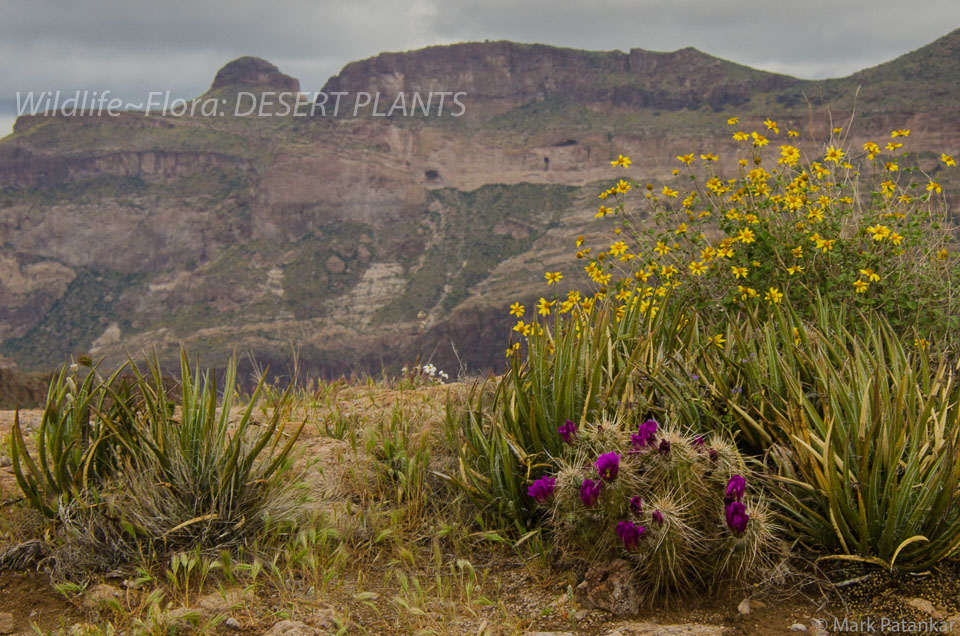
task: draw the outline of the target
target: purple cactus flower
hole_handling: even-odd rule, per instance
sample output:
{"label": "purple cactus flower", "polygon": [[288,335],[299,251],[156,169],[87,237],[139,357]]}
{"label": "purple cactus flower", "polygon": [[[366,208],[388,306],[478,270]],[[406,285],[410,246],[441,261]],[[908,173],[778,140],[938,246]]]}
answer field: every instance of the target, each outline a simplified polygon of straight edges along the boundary
{"label": "purple cactus flower", "polygon": [[565,423],[558,428],[558,432],[566,444],[573,444],[574,440],[577,436],[577,427],[575,423],[568,419]]}
{"label": "purple cactus flower", "polygon": [[744,477],[738,474],[731,476],[727,486],[724,500],[726,505],[734,501],[740,502],[745,492],[746,483]]}
{"label": "purple cactus flower", "polygon": [[612,481],[617,477],[619,469],[620,457],[616,452],[610,452],[600,455],[594,465],[600,477],[606,481]]}
{"label": "purple cactus flower", "polygon": [[718,452],[715,448],[711,447],[708,450],[709,458],[710,456],[711,461],[716,461],[718,458]]}
{"label": "purple cactus flower", "polygon": [[671,443],[666,439],[662,439],[659,446],[659,452],[664,455],[669,455],[671,447]]}
{"label": "purple cactus flower", "polygon": [[630,550],[634,549],[638,546],[639,540],[645,530],[644,526],[639,526],[628,520],[619,522],[616,527],[616,533],[623,543],[625,549]]}
{"label": "purple cactus flower", "polygon": [[638,433],[631,435],[631,443],[634,453],[649,446],[651,447],[655,444],[658,425],[656,421],[651,419],[645,421],[638,426]]}
{"label": "purple cactus flower", "polygon": [[641,517],[643,513],[643,502],[641,496],[633,496],[630,501],[630,509],[633,515],[637,517]]}
{"label": "purple cactus flower", "polygon": [[737,536],[742,536],[746,529],[749,520],[749,516],[746,512],[744,504],[739,501],[732,501],[726,505],[725,510],[726,523],[730,530]]}
{"label": "purple cactus flower", "polygon": [[691,445],[694,448],[698,450],[702,450],[705,445],[705,439],[703,435],[698,435],[692,440]]}
{"label": "purple cactus flower", "polygon": [[659,510],[654,510],[651,516],[653,522],[657,523],[658,526],[663,524],[664,520],[663,513]]}
{"label": "purple cactus flower", "polygon": [[585,479],[582,483],[580,489],[580,498],[585,507],[591,508],[595,506],[599,498],[602,482],[602,481],[595,482],[590,479]]}
{"label": "purple cactus flower", "polygon": [[534,481],[532,485],[528,487],[528,495],[532,497],[539,503],[545,503],[553,494],[555,490],[556,477],[544,476]]}

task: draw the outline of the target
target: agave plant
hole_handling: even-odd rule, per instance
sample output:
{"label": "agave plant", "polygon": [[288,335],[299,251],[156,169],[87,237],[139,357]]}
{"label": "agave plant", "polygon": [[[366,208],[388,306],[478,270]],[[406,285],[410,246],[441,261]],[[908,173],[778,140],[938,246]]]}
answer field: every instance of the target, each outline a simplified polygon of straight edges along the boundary
{"label": "agave plant", "polygon": [[925,569],[960,550],[960,428],[960,381],[946,353],[905,344],[885,318],[872,314],[848,316],[821,302],[815,324],[806,324],[788,304],[765,322],[731,326],[730,348],[703,358],[699,371],[715,396],[725,402],[743,441],[758,452],[768,452],[782,487],[774,489],[787,522],[809,543],[890,567]]}
{"label": "agave plant", "polygon": [[36,458],[29,452],[19,418],[19,411],[15,415],[9,441],[13,469],[18,485],[33,507],[49,517],[55,516],[58,499],[70,501],[86,490],[97,486],[114,473],[118,465],[118,453],[133,452],[136,448],[137,433],[135,429],[138,408],[131,384],[121,377],[127,365],[120,366],[108,379],[101,378],[88,358],[81,358],[77,364],[64,366],[51,382],[39,429],[36,436]]}
{"label": "agave plant", "polygon": [[281,395],[266,420],[260,423],[253,418],[266,376],[262,376],[246,405],[238,413],[232,410],[236,384],[236,358],[231,358],[225,368],[221,393],[214,370],[192,369],[186,352],[181,349],[180,362],[181,391],[178,409],[164,391],[164,374],[156,355],[144,373],[132,366],[138,391],[142,394],[143,411],[137,431],[142,450],[127,457],[123,467],[124,487],[117,496],[117,513],[126,525],[153,539],[161,539],[166,549],[225,546],[257,534],[277,517],[291,518],[298,500],[288,483],[281,484],[277,479],[289,465],[290,454],[306,420],[289,432],[292,384]]}

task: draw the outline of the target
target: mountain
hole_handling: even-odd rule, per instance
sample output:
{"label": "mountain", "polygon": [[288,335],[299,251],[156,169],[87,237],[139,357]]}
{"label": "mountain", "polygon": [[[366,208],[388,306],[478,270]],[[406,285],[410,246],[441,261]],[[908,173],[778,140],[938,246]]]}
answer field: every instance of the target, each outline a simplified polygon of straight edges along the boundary
{"label": "mountain", "polygon": [[[960,29],[915,52],[845,78],[813,82],[751,69],[689,48],[671,52],[593,52],[507,42],[467,43],[378,56],[348,64],[325,85],[316,105],[304,100],[301,117],[284,116],[274,94],[299,91],[299,82],[265,60],[243,57],[221,68],[193,115],[123,113],[118,116],[24,116],[0,143],[0,353],[29,371],[52,368],[79,351],[116,361],[147,348],[169,357],[182,340],[213,364],[237,347],[283,367],[295,348],[307,373],[329,375],[410,363],[418,354],[444,368],[501,368],[508,321],[504,309],[509,302],[544,295],[543,270],[562,270],[576,283],[570,252],[575,236],[596,231],[592,213],[600,183],[615,177],[608,160],[621,152],[634,158],[633,174],[670,183],[673,156],[689,152],[717,152],[730,148],[728,117],[738,115],[745,130],[758,129],[766,115],[817,140],[858,108],[848,143],[856,147],[900,127],[912,128],[911,146],[960,152]],[[265,116],[236,116],[256,101]],[[218,112],[200,113],[201,105],[217,106]]]}

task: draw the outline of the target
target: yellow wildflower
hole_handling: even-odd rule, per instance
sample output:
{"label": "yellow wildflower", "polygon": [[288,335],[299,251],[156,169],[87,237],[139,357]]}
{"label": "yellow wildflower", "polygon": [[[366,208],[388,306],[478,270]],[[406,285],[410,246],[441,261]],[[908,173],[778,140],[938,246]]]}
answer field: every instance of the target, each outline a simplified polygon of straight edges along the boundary
{"label": "yellow wildflower", "polygon": [[609,252],[615,256],[619,256],[623,254],[627,251],[628,247],[623,241],[617,241],[610,246]]}
{"label": "yellow wildflower", "polygon": [[876,273],[870,268],[860,269],[859,272],[862,275],[867,277],[870,282],[876,282],[880,281],[880,276]]}
{"label": "yellow wildflower", "polygon": [[736,266],[732,266],[731,269],[734,275],[737,279],[746,277],[748,273],[748,269],[746,267]]}
{"label": "yellow wildflower", "polygon": [[865,293],[869,285],[869,283],[861,279],[857,279],[859,280],[854,281],[853,285],[855,289],[857,294]]}
{"label": "yellow wildflower", "polygon": [[621,154],[620,154],[616,160],[611,161],[611,165],[616,167],[617,166],[621,166],[625,168],[629,166],[632,162],[629,158]]}
{"label": "yellow wildflower", "polygon": [[514,302],[510,307],[510,315],[513,315],[519,318],[523,316],[525,312],[525,307],[518,302]]}
{"label": "yellow wildflower", "polygon": [[768,291],[765,294],[764,299],[773,304],[779,304],[783,298],[783,293],[779,291],[776,287],[770,287]]}
{"label": "yellow wildflower", "polygon": [[547,281],[548,285],[558,283],[563,277],[561,272],[545,272],[545,278]]}
{"label": "yellow wildflower", "polygon": [[694,154],[685,154],[683,155],[677,156],[677,160],[685,165],[689,166],[695,159]]}
{"label": "yellow wildflower", "polygon": [[703,263],[698,261],[692,261],[688,266],[691,271],[692,275],[698,276],[702,275],[707,271]]}
{"label": "yellow wildflower", "polygon": [[708,338],[708,345],[713,345],[722,348],[726,341],[722,334],[717,334]]}
{"label": "yellow wildflower", "polygon": [[907,137],[910,133],[910,129],[898,129],[891,132],[891,137],[895,138],[898,137]]}
{"label": "yellow wildflower", "polygon": [[941,154],[941,161],[947,166],[956,166],[955,160],[952,156],[945,154]]}
{"label": "yellow wildflower", "polygon": [[838,163],[842,160],[845,155],[843,151],[837,148],[830,144],[827,149],[826,154],[824,159],[827,161],[830,161],[834,163]]}
{"label": "yellow wildflower", "polygon": [[542,296],[538,302],[538,312],[540,315],[547,316],[550,314],[550,309],[552,308],[556,301],[546,301]]}
{"label": "yellow wildflower", "polygon": [[727,120],[727,125],[735,125],[740,122],[738,117],[732,117]]}
{"label": "yellow wildflower", "polygon": [[663,188],[661,193],[665,196],[673,198],[677,198],[679,192],[671,189],[665,185]]}
{"label": "yellow wildflower", "polygon": [[937,182],[932,181],[927,184],[926,188],[928,192],[934,191],[938,194],[942,193],[941,185]]}

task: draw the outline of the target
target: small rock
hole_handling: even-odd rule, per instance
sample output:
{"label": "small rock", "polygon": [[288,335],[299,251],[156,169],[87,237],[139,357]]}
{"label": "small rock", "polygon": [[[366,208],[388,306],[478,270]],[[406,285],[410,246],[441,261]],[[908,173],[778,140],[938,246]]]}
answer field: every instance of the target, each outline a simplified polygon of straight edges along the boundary
{"label": "small rock", "polygon": [[101,583],[91,588],[84,593],[84,599],[81,604],[85,609],[90,610],[98,609],[103,603],[111,599],[119,599],[121,596],[121,591],[118,587],[105,583]]}
{"label": "small rock", "polygon": [[240,623],[233,617],[228,617],[224,623],[225,626],[230,629],[239,631],[241,628]]}
{"label": "small rock", "polygon": [[758,599],[745,598],[738,606],[738,612],[742,615],[748,615],[752,610],[761,609],[767,605]]}
{"label": "small rock", "polygon": [[795,623],[790,626],[790,630],[793,631],[807,631],[807,626],[801,623]]}
{"label": "small rock", "polygon": [[10,634],[14,631],[15,625],[14,616],[8,612],[0,612],[0,634]]}
{"label": "small rock", "polygon": [[314,623],[318,628],[329,631],[334,632],[338,629],[338,624],[335,619],[335,615],[332,609],[321,609],[316,612],[314,616],[315,619]]}
{"label": "small rock", "polygon": [[925,613],[938,620],[943,620],[947,618],[947,612],[943,610],[935,608],[933,604],[929,600],[917,597],[904,601],[907,605]]}
{"label": "small rock", "polygon": [[164,612],[161,616],[161,623],[179,633],[190,633],[193,628],[198,625],[201,619],[201,612],[195,609],[184,607],[180,607]]}
{"label": "small rock", "polygon": [[277,623],[267,632],[265,636],[315,636],[319,633],[313,628],[300,621],[290,620],[285,620]]}
{"label": "small rock", "polygon": [[242,589],[229,589],[229,590],[214,592],[200,597],[197,601],[197,607],[212,614],[226,613],[236,608],[249,603],[253,600],[253,595],[250,590]]}
{"label": "small rock", "polygon": [[583,581],[576,589],[577,599],[583,607],[605,610],[617,616],[635,615],[639,612],[640,597],[634,569],[630,563],[622,559],[617,559],[608,563],[596,565],[587,571]]}

